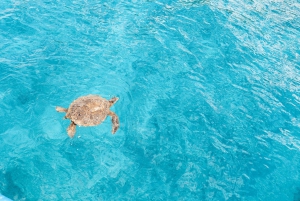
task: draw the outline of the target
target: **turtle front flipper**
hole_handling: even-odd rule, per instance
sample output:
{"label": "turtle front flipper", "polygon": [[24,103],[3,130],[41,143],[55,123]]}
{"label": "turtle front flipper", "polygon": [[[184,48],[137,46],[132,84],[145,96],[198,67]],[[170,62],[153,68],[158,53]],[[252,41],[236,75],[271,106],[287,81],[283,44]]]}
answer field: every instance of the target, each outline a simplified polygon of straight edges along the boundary
{"label": "turtle front flipper", "polygon": [[71,123],[67,129],[67,132],[70,138],[73,138],[75,134],[76,130],[76,125],[72,120]]}
{"label": "turtle front flipper", "polygon": [[112,134],[113,134],[118,130],[119,126],[119,118],[118,117],[114,112],[110,111],[109,111],[108,115],[112,117],[112,125],[113,123]]}
{"label": "turtle front flipper", "polygon": [[120,99],[117,97],[113,97],[113,98],[109,100],[110,106],[108,107],[110,107],[118,101]]}
{"label": "turtle front flipper", "polygon": [[57,113],[58,112],[63,112],[67,113],[68,109],[58,106],[56,108]]}

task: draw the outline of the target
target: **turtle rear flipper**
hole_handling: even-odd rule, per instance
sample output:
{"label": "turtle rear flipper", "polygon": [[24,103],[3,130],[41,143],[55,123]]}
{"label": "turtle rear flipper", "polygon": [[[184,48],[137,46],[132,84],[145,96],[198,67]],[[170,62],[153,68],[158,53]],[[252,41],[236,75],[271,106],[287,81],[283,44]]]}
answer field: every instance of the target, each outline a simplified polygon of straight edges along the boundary
{"label": "turtle rear flipper", "polygon": [[112,125],[113,123],[112,134],[113,134],[118,130],[119,126],[119,118],[118,117],[114,112],[110,111],[109,111],[108,115],[112,117]]}
{"label": "turtle rear flipper", "polygon": [[56,108],[57,113],[58,112],[63,112],[67,113],[68,109],[58,106]]}
{"label": "turtle rear flipper", "polygon": [[76,124],[72,121],[68,128],[67,127],[67,132],[70,138],[73,138],[75,134],[76,130]]}

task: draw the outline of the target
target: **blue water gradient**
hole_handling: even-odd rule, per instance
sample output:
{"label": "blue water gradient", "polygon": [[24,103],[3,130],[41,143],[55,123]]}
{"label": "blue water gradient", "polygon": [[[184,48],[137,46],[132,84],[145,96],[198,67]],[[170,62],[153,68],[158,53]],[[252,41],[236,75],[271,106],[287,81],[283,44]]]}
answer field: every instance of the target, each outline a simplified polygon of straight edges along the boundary
{"label": "blue water gradient", "polygon": [[[216,0],[139,1],[53,0],[2,0],[0,7],[0,193],[12,199],[21,201],[56,200],[183,200],[191,201],[206,200],[254,200],[300,200],[300,77],[300,4],[298,0],[242,0],[238,1]],[[108,99],[117,95],[120,99],[112,108],[120,118],[120,128],[115,135],[111,135],[111,119],[107,118],[105,122],[95,127],[78,127],[75,139],[69,139],[66,133],[69,121],[63,119],[63,114],[55,112],[56,105],[67,107],[75,98],[89,94],[98,94]]]}

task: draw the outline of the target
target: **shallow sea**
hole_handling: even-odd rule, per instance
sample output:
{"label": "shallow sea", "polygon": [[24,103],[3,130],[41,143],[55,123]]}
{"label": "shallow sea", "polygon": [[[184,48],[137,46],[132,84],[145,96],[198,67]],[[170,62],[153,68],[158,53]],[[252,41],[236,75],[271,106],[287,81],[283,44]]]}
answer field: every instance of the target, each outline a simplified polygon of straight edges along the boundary
{"label": "shallow sea", "polygon": [[[149,1],[43,0],[2,0],[0,4],[0,187],[0,193],[16,201],[73,200],[156,200],[218,201],[223,200],[300,201],[300,53],[300,0],[238,0],[201,0]],[[98,94],[108,99],[117,95],[120,99],[111,109],[120,117],[120,128],[115,135],[111,135],[111,120],[109,116],[101,125],[94,127],[80,127],[72,140],[65,133],[70,121],[63,119],[63,114],[55,112],[56,105],[67,107],[75,98],[88,94]]]}

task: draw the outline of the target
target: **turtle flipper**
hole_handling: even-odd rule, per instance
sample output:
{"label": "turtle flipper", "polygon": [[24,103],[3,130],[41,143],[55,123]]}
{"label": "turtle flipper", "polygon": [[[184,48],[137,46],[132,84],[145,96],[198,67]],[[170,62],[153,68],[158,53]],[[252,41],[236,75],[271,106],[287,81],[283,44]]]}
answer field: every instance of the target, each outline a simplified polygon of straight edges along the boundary
{"label": "turtle flipper", "polygon": [[117,97],[113,97],[113,98],[109,100],[110,106],[110,107],[118,101],[120,99]]}
{"label": "turtle flipper", "polygon": [[58,106],[56,108],[57,113],[58,112],[63,112],[67,113],[68,109]]}
{"label": "turtle flipper", "polygon": [[119,120],[118,116],[113,112],[111,111],[107,114],[112,117],[112,125],[113,123],[112,134],[113,134],[118,130],[119,126]]}
{"label": "turtle flipper", "polygon": [[75,134],[76,130],[76,124],[72,121],[68,128],[67,127],[67,132],[70,138],[73,138]]}

